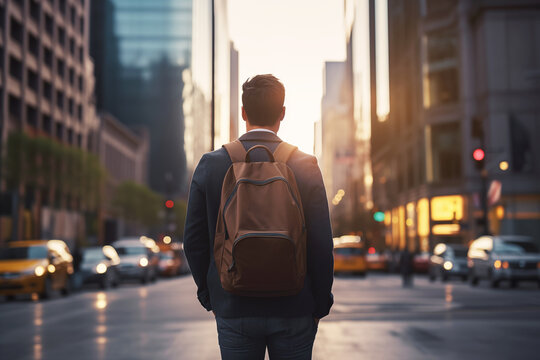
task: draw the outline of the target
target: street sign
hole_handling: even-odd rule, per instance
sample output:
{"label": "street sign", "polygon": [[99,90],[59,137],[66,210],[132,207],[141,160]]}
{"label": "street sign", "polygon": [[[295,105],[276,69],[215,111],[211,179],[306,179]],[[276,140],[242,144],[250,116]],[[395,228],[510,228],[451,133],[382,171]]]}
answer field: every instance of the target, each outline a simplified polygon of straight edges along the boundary
{"label": "street sign", "polygon": [[498,180],[493,180],[490,185],[489,188],[487,196],[488,198],[488,206],[491,206],[495,204],[500,200],[502,187],[502,183]]}

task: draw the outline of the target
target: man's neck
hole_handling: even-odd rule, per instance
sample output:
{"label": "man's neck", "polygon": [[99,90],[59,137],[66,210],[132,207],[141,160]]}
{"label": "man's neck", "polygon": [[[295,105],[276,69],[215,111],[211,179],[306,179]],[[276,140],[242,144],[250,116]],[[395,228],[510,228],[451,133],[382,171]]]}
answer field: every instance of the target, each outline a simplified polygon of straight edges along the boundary
{"label": "man's neck", "polygon": [[254,126],[247,124],[246,125],[246,130],[247,132],[255,130],[272,131],[276,135],[279,128],[278,126],[271,126],[273,127],[267,126]]}

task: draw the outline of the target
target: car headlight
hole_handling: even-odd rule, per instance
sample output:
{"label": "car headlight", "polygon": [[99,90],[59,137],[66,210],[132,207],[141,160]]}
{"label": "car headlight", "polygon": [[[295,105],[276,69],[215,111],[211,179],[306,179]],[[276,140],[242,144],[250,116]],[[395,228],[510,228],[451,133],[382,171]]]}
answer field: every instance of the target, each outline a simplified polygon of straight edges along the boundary
{"label": "car headlight", "polygon": [[103,274],[107,271],[107,267],[104,263],[100,263],[96,266],[95,271],[99,274]]}
{"label": "car headlight", "polygon": [[148,264],[148,259],[146,258],[141,258],[139,261],[139,265],[142,267],[146,267]]}
{"label": "car headlight", "polygon": [[39,277],[45,274],[46,270],[44,266],[40,265],[34,269],[34,274]]}
{"label": "car headlight", "polygon": [[502,262],[500,260],[496,260],[493,265],[495,269],[500,269],[502,266]]}
{"label": "car headlight", "polygon": [[445,261],[443,265],[444,269],[448,271],[450,271],[453,267],[453,263],[450,261]]}

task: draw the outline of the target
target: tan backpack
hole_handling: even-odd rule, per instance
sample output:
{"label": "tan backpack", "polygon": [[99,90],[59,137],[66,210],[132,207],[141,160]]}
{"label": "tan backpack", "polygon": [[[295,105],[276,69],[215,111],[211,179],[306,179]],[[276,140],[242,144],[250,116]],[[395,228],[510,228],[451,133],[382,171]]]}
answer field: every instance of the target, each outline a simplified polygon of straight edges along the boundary
{"label": "tan backpack", "polygon": [[[227,291],[237,295],[263,297],[287,296],[297,294],[302,289],[306,271],[306,234],[304,214],[294,173],[286,164],[289,157],[297,148],[282,141],[273,153],[264,145],[255,145],[246,152],[240,140],[224,145],[232,161],[223,182],[214,246],[214,255],[222,286]],[[264,162],[250,162],[250,152],[258,148],[266,150],[271,161]]]}

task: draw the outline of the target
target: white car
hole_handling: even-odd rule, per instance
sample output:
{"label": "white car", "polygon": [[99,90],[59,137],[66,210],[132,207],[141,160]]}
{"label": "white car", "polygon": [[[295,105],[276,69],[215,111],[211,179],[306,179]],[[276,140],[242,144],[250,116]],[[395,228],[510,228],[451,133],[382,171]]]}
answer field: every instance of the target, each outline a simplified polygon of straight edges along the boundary
{"label": "white car", "polygon": [[485,279],[489,280],[492,287],[497,287],[501,281],[506,280],[510,281],[512,287],[516,287],[519,281],[537,281],[540,287],[540,251],[532,238],[524,236],[512,235],[507,235],[503,236],[483,236],[472,242],[467,255],[470,282],[473,286],[477,285],[480,279]]}

